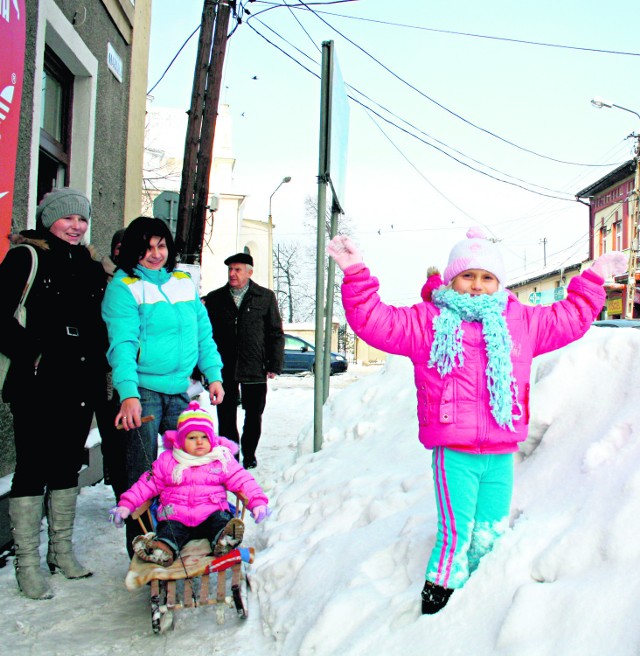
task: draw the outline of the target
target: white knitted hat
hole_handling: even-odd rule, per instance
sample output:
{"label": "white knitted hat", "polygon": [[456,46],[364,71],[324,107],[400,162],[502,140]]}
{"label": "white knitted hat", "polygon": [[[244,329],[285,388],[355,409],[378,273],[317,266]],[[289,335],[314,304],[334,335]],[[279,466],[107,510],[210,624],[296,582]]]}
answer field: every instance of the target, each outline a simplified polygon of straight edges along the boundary
{"label": "white knitted hat", "polygon": [[448,285],[458,274],[470,269],[480,269],[488,271],[496,276],[502,288],[506,285],[506,273],[502,257],[496,245],[488,240],[480,228],[471,227],[466,234],[467,238],[454,245],[449,256],[448,264],[443,273],[444,284]]}

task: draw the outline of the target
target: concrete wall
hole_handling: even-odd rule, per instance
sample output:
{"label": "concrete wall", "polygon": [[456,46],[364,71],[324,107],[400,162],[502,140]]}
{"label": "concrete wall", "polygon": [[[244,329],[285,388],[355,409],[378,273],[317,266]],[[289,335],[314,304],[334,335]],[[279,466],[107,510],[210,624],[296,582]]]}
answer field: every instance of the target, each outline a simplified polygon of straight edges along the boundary
{"label": "concrete wall", "polygon": [[[93,215],[90,237],[100,254],[108,253],[113,232],[125,224],[125,197],[134,206],[141,190],[139,182],[135,183],[135,194],[127,194],[127,161],[130,173],[140,161],[140,180],[143,145],[144,109],[151,0],[136,0],[135,7],[130,0],[86,0],[82,3],[72,0],[27,0],[26,5],[26,33],[24,78],[14,190],[12,231],[35,227],[35,210],[37,203],[37,180],[41,101],[41,83],[45,46],[50,46],[75,76],[74,85],[70,185],[84,191],[92,199]],[[0,404],[0,477],[11,475],[15,460],[11,416],[7,404]],[[82,476],[83,484],[102,478],[99,459],[87,451],[87,461],[93,461]],[[108,42],[122,61],[122,75],[119,81],[107,66]],[[143,96],[135,101],[135,112],[130,112],[131,69],[136,62],[134,92]],[[0,504],[0,544],[4,544],[2,508]],[[141,31],[135,39],[134,10]],[[136,43],[135,63],[132,45]]]}

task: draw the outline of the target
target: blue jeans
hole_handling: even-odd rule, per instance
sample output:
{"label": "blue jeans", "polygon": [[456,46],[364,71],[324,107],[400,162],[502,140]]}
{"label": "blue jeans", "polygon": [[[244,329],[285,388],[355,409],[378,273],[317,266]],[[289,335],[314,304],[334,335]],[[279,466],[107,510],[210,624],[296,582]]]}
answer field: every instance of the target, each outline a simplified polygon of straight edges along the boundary
{"label": "blue jeans", "polygon": [[139,388],[142,411],[142,416],[154,415],[154,420],[142,424],[140,428],[129,431],[127,437],[126,461],[127,481],[127,487],[131,487],[143,473],[150,470],[157,457],[158,433],[163,433],[167,430],[176,430],[178,417],[189,404],[189,398],[186,393],[173,395],[156,392],[145,388]]}
{"label": "blue jeans", "polygon": [[170,546],[174,552],[174,556],[177,555],[187,542],[193,539],[208,539],[213,549],[220,533],[226,525],[234,517],[229,511],[216,511],[203,522],[197,526],[189,527],[176,520],[159,520],[156,529],[156,539],[160,540]]}

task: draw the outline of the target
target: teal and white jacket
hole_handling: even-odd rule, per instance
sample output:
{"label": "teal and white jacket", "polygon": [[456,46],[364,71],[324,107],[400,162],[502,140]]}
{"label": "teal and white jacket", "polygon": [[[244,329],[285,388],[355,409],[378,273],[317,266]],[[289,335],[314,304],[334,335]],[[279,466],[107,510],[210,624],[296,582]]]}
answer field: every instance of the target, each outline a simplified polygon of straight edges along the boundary
{"label": "teal and white jacket", "polygon": [[139,387],[167,394],[181,394],[188,389],[190,376],[197,365],[208,382],[221,381],[222,362],[212,335],[210,320],[189,274],[182,271],[152,270],[137,265],[134,277],[119,269],[107,287],[102,305],[102,314],[108,330],[110,344],[107,356],[113,371],[113,384],[121,399],[140,397]]}

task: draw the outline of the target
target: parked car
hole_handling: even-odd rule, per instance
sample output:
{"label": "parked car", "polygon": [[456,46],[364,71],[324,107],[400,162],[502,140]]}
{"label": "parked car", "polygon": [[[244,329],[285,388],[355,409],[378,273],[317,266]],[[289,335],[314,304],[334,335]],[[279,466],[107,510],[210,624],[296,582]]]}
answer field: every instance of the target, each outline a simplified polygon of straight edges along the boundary
{"label": "parked car", "polygon": [[598,320],[593,322],[592,326],[603,327],[618,328],[622,327],[635,328],[640,328],[640,319],[606,319],[602,320]]}
{"label": "parked car", "polygon": [[[313,372],[315,367],[315,349],[313,345],[301,338],[293,335],[285,334],[285,343],[283,373],[290,373]],[[349,364],[343,355],[337,353],[331,352],[331,358],[330,371],[331,375],[346,372]]]}

